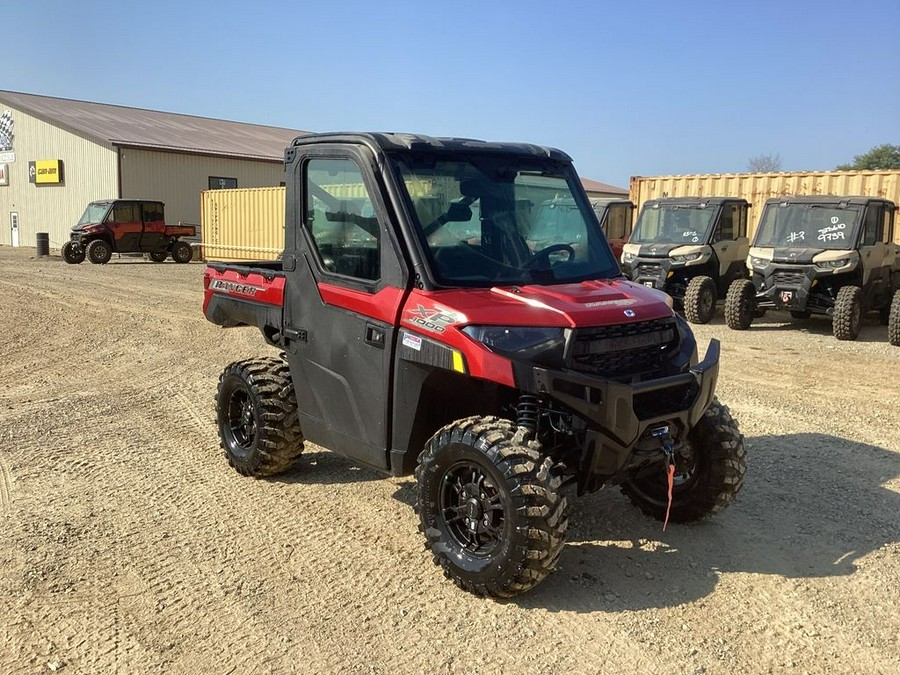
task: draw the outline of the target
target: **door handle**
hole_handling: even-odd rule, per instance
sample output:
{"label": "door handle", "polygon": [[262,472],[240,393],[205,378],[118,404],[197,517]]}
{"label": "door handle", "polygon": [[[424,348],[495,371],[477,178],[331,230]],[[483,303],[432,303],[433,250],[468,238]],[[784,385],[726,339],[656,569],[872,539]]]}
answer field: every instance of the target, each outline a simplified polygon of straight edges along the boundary
{"label": "door handle", "polygon": [[383,329],[372,324],[367,323],[365,329],[365,343],[381,349],[385,349],[385,333]]}

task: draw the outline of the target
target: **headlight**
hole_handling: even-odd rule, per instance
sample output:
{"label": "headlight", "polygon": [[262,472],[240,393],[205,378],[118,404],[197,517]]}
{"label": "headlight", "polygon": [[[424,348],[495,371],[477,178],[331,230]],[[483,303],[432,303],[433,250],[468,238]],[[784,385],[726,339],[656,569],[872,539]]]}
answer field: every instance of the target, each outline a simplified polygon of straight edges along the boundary
{"label": "headlight", "polygon": [[771,261],[769,259],[758,257],[750,257],[752,267],[756,268],[757,267],[764,267],[768,265]]}
{"label": "headlight", "polygon": [[565,344],[569,329],[550,327],[521,327],[479,326],[471,325],[461,329],[465,334],[483,344],[492,351],[522,359],[552,365],[561,364]]}
{"label": "headlight", "polygon": [[635,254],[630,252],[623,252],[622,258],[622,262],[627,263],[632,262],[635,258]]}
{"label": "headlight", "polygon": [[696,260],[701,257],[702,253],[698,252],[684,255],[676,255],[671,258],[677,262],[686,262]]}
{"label": "headlight", "polygon": [[830,270],[839,268],[843,267],[847,265],[851,262],[851,258],[845,258],[837,260],[829,261],[819,261],[814,263],[816,267],[821,269]]}

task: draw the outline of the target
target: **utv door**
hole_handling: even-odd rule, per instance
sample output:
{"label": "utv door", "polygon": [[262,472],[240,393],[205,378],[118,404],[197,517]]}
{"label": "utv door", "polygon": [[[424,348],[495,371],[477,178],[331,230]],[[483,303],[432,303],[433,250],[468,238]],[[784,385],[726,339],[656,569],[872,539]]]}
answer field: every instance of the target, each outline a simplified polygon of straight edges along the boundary
{"label": "utv door", "polygon": [[284,268],[287,276],[284,317],[288,357],[298,399],[305,438],[382,470],[389,467],[392,360],[398,313],[403,301],[405,282],[382,193],[364,151],[324,145],[306,149],[289,177],[294,197],[288,223]]}
{"label": "utv door", "polygon": [[720,297],[724,297],[733,281],[747,276],[746,261],[749,251],[749,240],[747,236],[747,204],[726,202],[721,208],[719,219],[711,240],[711,246],[718,263],[718,284]]}
{"label": "utv door", "polygon": [[140,241],[143,227],[139,202],[117,201],[109,211],[105,220],[105,224],[112,238],[113,250],[119,253],[135,252],[140,250]]}
{"label": "utv door", "polygon": [[164,250],[165,229],[164,210],[163,204],[159,202],[141,202],[142,224],[142,231],[139,250],[142,252],[151,252]]}

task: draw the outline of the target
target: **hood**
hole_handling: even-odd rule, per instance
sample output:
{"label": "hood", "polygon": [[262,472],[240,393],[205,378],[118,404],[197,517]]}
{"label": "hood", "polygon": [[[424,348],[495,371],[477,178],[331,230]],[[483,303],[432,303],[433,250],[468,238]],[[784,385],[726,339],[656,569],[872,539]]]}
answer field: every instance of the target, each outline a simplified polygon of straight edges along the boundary
{"label": "hood", "polygon": [[429,293],[414,293],[407,307],[431,308],[451,314],[457,324],[581,327],[630,323],[673,316],[668,297],[665,293],[619,278],[614,279],[547,286],[529,285],[496,287],[489,289],[448,290]]}
{"label": "hood", "polygon": [[824,251],[826,249],[810,248],[775,248],[772,258],[773,262],[780,263],[809,264],[813,262],[813,258]]}
{"label": "hood", "polygon": [[642,258],[664,258],[669,257],[672,251],[686,245],[690,245],[688,241],[684,243],[653,243],[639,244],[639,251],[637,255]]}

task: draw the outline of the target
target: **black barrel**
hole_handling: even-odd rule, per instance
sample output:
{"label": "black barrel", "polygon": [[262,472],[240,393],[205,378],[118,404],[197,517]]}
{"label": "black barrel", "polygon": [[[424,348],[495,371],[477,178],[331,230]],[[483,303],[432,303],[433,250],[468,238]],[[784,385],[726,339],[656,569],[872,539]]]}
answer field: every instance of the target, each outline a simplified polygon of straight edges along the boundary
{"label": "black barrel", "polygon": [[37,256],[49,256],[49,233],[39,232],[36,235],[36,249]]}

